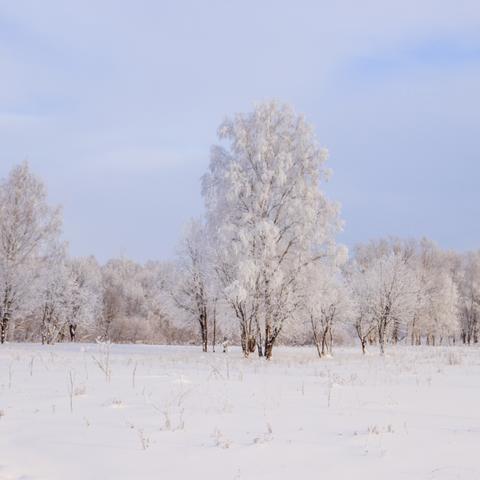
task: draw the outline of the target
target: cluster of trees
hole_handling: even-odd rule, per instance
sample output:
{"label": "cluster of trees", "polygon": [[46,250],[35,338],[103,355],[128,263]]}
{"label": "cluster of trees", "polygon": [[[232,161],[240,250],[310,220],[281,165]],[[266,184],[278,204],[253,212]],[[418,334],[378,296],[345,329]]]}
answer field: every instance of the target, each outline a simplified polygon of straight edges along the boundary
{"label": "cluster of trees", "polygon": [[201,181],[206,210],[205,217],[187,224],[176,261],[140,264],[121,257],[100,266],[94,258],[70,258],[61,237],[61,211],[48,205],[44,186],[25,163],[14,168],[0,186],[0,342],[10,339],[21,341],[106,340],[117,342],[200,343],[204,351],[225,336],[241,345],[245,357],[254,352],[270,359],[275,343],[314,344],[320,356],[330,355],[334,341],[357,337],[363,351],[374,342],[383,354],[387,343],[408,342],[414,345],[460,342],[478,343],[480,331],[480,251],[463,254],[444,251],[428,240],[384,239],[355,247],[350,259],[346,247],[336,244],[335,237],[342,227],[338,205],[323,194],[321,187],[331,173],[325,166],[328,153],[319,147],[311,127],[289,107],[271,102],[258,105],[253,112],[225,120],[219,128],[220,145],[212,147],[209,169]]}
{"label": "cluster of trees", "polygon": [[[441,250],[428,239],[403,241],[398,239],[389,239],[358,246],[355,250],[355,258],[346,265],[344,277],[354,305],[353,323],[363,350],[369,341],[378,341],[382,354],[387,342],[396,343],[404,339],[414,345],[444,343],[454,343],[461,337],[465,343],[478,342],[479,325],[478,318],[480,303],[478,277],[480,262],[480,252],[462,255]],[[473,268],[477,268],[477,277],[472,277],[469,272]]]}

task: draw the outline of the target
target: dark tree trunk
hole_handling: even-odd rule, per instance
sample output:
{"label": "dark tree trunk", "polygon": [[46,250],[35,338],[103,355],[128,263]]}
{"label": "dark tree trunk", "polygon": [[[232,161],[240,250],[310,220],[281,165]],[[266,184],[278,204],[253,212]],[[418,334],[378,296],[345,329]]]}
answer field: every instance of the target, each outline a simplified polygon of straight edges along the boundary
{"label": "dark tree trunk", "polygon": [[77,325],[75,324],[70,324],[69,326],[69,330],[70,338],[71,342],[75,342],[76,336]]}
{"label": "dark tree trunk", "polygon": [[213,315],[213,333],[212,344],[212,348],[213,352],[215,352],[216,338],[216,310],[214,310]]}
{"label": "dark tree trunk", "polygon": [[202,348],[203,352],[207,352],[208,350],[208,322],[207,324],[208,318],[205,309],[200,313],[199,320],[200,329],[202,344]]}
{"label": "dark tree trunk", "polygon": [[327,325],[323,331],[322,336],[322,346],[321,353],[324,357],[327,353],[331,353],[330,349],[331,351],[330,345],[332,340],[331,337],[331,329],[329,325]]}
{"label": "dark tree trunk", "polygon": [[272,356],[274,340],[269,338],[265,343],[265,356],[267,360],[270,360]]}
{"label": "dark tree trunk", "polygon": [[0,328],[0,343],[3,344],[5,343],[7,337],[9,321],[9,313],[5,312],[2,318]]}
{"label": "dark tree trunk", "polygon": [[8,286],[6,286],[5,293],[3,301],[2,309],[0,309],[3,312],[0,324],[0,344],[4,344],[7,339],[8,329],[10,321],[11,314],[12,302],[10,298],[11,288]]}
{"label": "dark tree trunk", "polygon": [[267,324],[265,334],[265,342],[264,353],[266,360],[270,360],[272,356],[274,343],[278,332],[272,332],[271,326]]}
{"label": "dark tree trunk", "polygon": [[242,323],[241,330],[241,345],[244,356],[246,359],[249,355],[248,342],[247,338],[246,326]]}
{"label": "dark tree trunk", "polygon": [[249,339],[248,344],[249,353],[251,353],[255,352],[256,348],[256,341],[255,337],[251,336]]}

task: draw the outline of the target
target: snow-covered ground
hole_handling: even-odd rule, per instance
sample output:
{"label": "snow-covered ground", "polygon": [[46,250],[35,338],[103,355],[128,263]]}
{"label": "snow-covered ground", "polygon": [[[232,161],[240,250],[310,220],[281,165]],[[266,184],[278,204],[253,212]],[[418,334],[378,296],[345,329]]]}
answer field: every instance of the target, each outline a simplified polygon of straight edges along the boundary
{"label": "snow-covered ground", "polygon": [[356,479],[466,479],[480,479],[480,350],[476,348],[418,347],[390,347],[385,359],[375,353],[362,358],[359,349],[337,349],[334,358],[319,360],[313,350],[304,348],[277,348],[270,363],[254,357],[245,361],[235,348],[227,353],[202,354],[197,347],[169,347],[130,345],[112,345],[109,352],[101,345],[62,344],[51,346],[9,344],[0,347],[0,479],[90,480],[155,479],[291,479],[301,478]]}

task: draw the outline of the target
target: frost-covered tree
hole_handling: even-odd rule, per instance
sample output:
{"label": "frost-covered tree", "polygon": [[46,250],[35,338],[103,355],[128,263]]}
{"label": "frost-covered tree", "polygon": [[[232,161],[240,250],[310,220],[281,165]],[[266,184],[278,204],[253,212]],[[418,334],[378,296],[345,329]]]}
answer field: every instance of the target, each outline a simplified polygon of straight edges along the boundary
{"label": "frost-covered tree", "polygon": [[180,248],[177,269],[177,281],[172,292],[172,297],[176,306],[198,325],[200,333],[203,352],[208,352],[208,332],[210,312],[215,317],[216,300],[210,278],[209,254],[208,241],[205,229],[199,221],[191,220],[187,226]]}
{"label": "frost-covered tree", "polygon": [[57,242],[61,227],[61,217],[59,209],[50,207],[47,203],[46,191],[43,184],[36,176],[31,173],[27,162],[13,168],[8,177],[0,183],[0,342],[4,343],[7,337],[8,327],[12,318],[29,309],[29,303],[35,296],[32,292],[35,278],[39,275],[41,266],[50,253],[52,244]]}
{"label": "frost-covered tree", "polygon": [[345,270],[344,274],[348,287],[349,297],[353,307],[353,314],[351,317],[353,329],[359,340],[362,349],[362,353],[366,355],[368,341],[374,335],[377,330],[377,324],[371,304],[371,293],[369,290],[370,287],[365,280],[365,267],[361,267],[357,262],[351,262]]}
{"label": "frost-covered tree", "polygon": [[[356,314],[355,329],[365,351],[368,339],[380,340],[381,345],[390,340],[396,342],[408,336],[413,344],[420,344],[423,336],[429,344],[454,339],[458,329],[457,312],[458,294],[448,254],[440,250],[433,242],[424,238],[419,241],[387,238],[356,247],[355,259],[345,271],[352,297],[356,305]],[[395,300],[393,304],[388,298]],[[377,302],[383,297],[382,303]],[[396,313],[391,313],[395,307]]]}
{"label": "frost-covered tree", "polygon": [[321,279],[316,285],[316,290],[309,299],[310,301],[306,304],[312,330],[313,339],[317,348],[318,356],[332,355],[333,337],[334,330],[341,321],[346,321],[350,314],[350,302],[345,287],[340,279],[333,276],[328,276]]}
{"label": "frost-covered tree", "polygon": [[70,313],[68,317],[68,334],[71,341],[75,341],[79,327],[86,331],[92,331],[96,322],[101,316],[102,301],[103,295],[101,269],[94,257],[88,257],[86,258],[79,258],[68,261],[66,266],[70,285],[69,298],[69,305]]}
{"label": "frost-covered tree", "polygon": [[102,269],[102,280],[103,296],[102,315],[99,327],[99,336],[103,339],[113,341],[135,341],[145,338],[146,329],[147,331],[145,293],[140,278],[142,270],[141,266],[130,260],[122,258],[110,260]]}
{"label": "frost-covered tree", "polygon": [[176,279],[176,265],[172,262],[154,262],[150,261],[145,264],[139,274],[138,279],[143,289],[146,320],[148,327],[148,338],[144,340],[153,343],[165,343],[170,344],[181,343],[185,343],[191,340],[192,334],[191,329],[184,327],[183,322],[178,319],[177,311],[173,304],[171,294],[172,287],[175,283]]}
{"label": "frost-covered tree", "polygon": [[339,229],[338,206],[328,200],[319,188],[320,183],[328,178],[328,171],[325,167],[326,152],[319,147],[311,126],[289,107],[272,102],[259,104],[250,114],[240,114],[223,122],[218,131],[220,139],[226,142],[227,146],[216,146],[212,148],[209,170],[203,179],[203,192],[206,203],[209,232],[214,237],[217,254],[216,263],[222,291],[227,303],[231,305],[240,325],[242,344],[245,355],[250,351],[251,339],[256,337],[259,353],[271,358],[273,347],[286,322],[299,307],[300,277],[307,266],[335,253],[335,235]]}
{"label": "frost-covered tree", "polygon": [[458,291],[448,267],[448,261],[446,255],[432,242],[424,238],[418,243],[414,260],[411,265],[415,272],[417,281],[416,302],[412,320],[409,327],[412,344],[420,344],[423,335],[429,344],[434,344],[438,341],[442,342],[443,339],[454,338],[458,331]]}
{"label": "frost-covered tree", "polygon": [[461,269],[457,278],[457,283],[459,290],[459,312],[461,327],[462,342],[467,344],[474,343],[478,343],[480,339],[480,251],[466,253],[461,259]]}
{"label": "frost-covered tree", "polygon": [[52,344],[56,342],[59,336],[63,336],[72,313],[71,304],[73,289],[73,282],[68,270],[65,249],[60,245],[56,250],[42,266],[42,270],[38,284],[38,313],[36,316],[40,321],[40,331],[42,344]]}
{"label": "frost-covered tree", "polygon": [[358,314],[365,315],[376,323],[381,355],[385,354],[385,344],[389,336],[397,342],[400,331],[405,330],[408,321],[411,317],[415,307],[417,287],[415,275],[405,262],[405,257],[399,252],[391,252],[372,258],[359,266],[359,273],[355,280],[363,285],[359,289],[363,297],[361,308],[367,307]]}
{"label": "frost-covered tree", "polygon": [[346,287],[338,269],[334,266],[312,265],[307,271],[305,276],[304,295],[302,301],[302,305],[305,310],[307,317],[307,321],[310,325],[313,339],[319,357],[321,357],[332,354],[333,339],[334,331],[341,322],[346,322],[352,314],[352,305]]}

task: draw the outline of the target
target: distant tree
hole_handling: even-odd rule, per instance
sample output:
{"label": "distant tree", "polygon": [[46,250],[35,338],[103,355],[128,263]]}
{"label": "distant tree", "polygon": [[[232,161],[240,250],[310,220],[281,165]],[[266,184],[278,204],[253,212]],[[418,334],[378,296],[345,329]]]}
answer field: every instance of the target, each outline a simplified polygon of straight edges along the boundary
{"label": "distant tree", "polygon": [[77,337],[77,331],[79,327],[92,331],[96,321],[100,318],[103,296],[101,270],[99,265],[93,257],[70,259],[66,265],[68,272],[70,286],[69,297],[69,314],[67,319],[68,327],[68,334],[71,341],[75,341]]}
{"label": "distant tree", "polygon": [[361,320],[370,319],[375,320],[381,355],[385,354],[385,345],[389,335],[394,341],[398,340],[398,332],[402,329],[406,329],[407,322],[411,317],[415,307],[417,288],[416,279],[411,269],[407,266],[404,256],[397,252],[392,252],[371,258],[359,268],[359,273],[356,277],[356,282],[362,284],[361,288],[356,287],[363,297],[358,316]]}
{"label": "distant tree", "polygon": [[40,328],[42,344],[54,344],[60,336],[64,336],[66,328],[72,313],[71,307],[73,283],[68,270],[65,250],[60,246],[52,256],[42,265],[42,269],[38,284],[38,316],[40,320]]}
{"label": "distant tree", "polygon": [[171,290],[176,278],[176,266],[174,262],[156,262],[150,261],[145,264],[139,274],[139,280],[143,290],[145,307],[146,319],[149,329],[149,334],[148,341],[155,343],[185,343],[190,341],[193,334],[192,329],[186,328],[182,321],[178,318],[177,311],[173,304],[171,296]]}
{"label": "distant tree", "polygon": [[369,290],[369,286],[365,281],[365,268],[360,266],[357,261],[353,261],[345,268],[344,273],[345,280],[348,286],[349,297],[353,308],[353,314],[351,317],[353,328],[360,342],[363,354],[366,354],[368,341],[377,330],[377,325],[371,305],[371,293]]}
{"label": "distant tree", "polygon": [[13,168],[8,177],[0,183],[0,343],[6,342],[9,324],[12,318],[29,308],[29,303],[34,297],[32,290],[35,278],[39,275],[42,264],[51,253],[52,247],[58,240],[61,228],[61,215],[59,209],[50,207],[47,203],[46,191],[43,184],[36,176],[31,173],[27,162]]}
{"label": "distant tree", "polygon": [[104,292],[99,336],[104,340],[126,342],[144,339],[149,326],[146,321],[147,312],[146,311],[145,294],[141,280],[142,267],[131,260],[123,258],[110,260],[102,269],[102,287]]}
{"label": "distant tree", "polygon": [[467,344],[474,343],[478,343],[480,339],[480,251],[466,253],[462,259],[460,275],[458,279],[459,297],[459,311],[463,344]]}
{"label": "distant tree", "polygon": [[451,273],[446,255],[432,242],[424,238],[418,244],[415,258],[411,265],[415,272],[418,286],[415,309],[410,326],[411,344],[420,344],[422,336],[426,337],[427,343],[434,345],[437,341],[441,342],[445,339],[454,338],[458,331],[458,290]]}
{"label": "distant tree", "polygon": [[352,304],[340,270],[335,264],[331,265],[313,264],[306,269],[304,277],[304,284],[301,305],[305,311],[311,330],[314,343],[319,357],[332,354],[333,339],[334,331],[338,326],[340,322],[346,323],[352,314]]}
{"label": "distant tree", "polygon": [[177,281],[172,292],[172,296],[177,307],[186,313],[188,317],[197,323],[200,331],[202,348],[204,352],[208,352],[208,330],[210,313],[214,316],[216,312],[216,301],[210,279],[209,264],[208,239],[204,228],[199,221],[191,220],[188,225],[181,245],[177,267]]}

